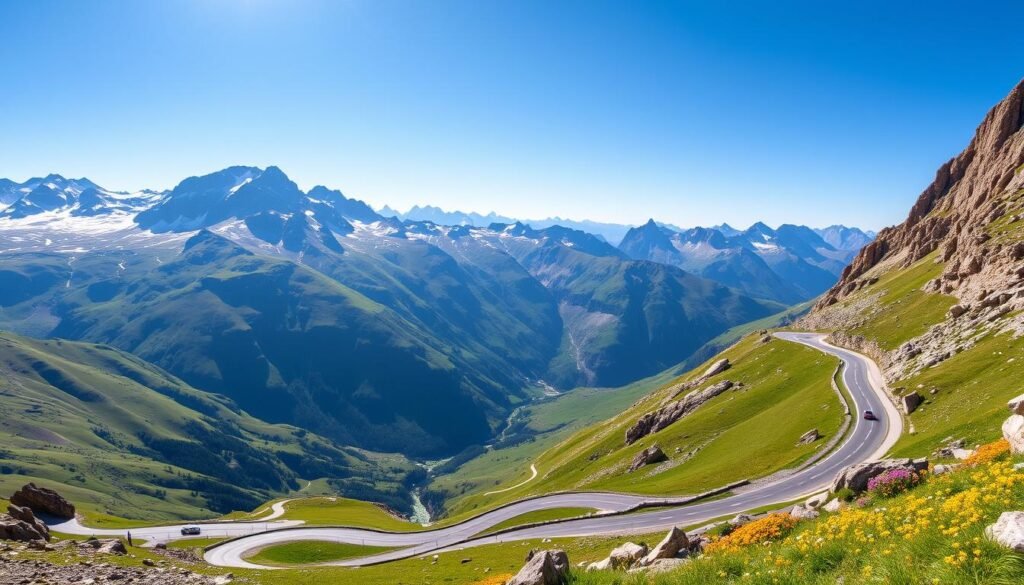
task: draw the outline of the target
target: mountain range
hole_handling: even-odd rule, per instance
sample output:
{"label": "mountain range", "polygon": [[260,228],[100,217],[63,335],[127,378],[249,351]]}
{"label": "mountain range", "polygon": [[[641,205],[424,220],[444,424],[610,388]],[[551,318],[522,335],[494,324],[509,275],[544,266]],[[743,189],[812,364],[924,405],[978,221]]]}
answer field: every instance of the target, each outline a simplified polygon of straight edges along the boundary
{"label": "mountain range", "polygon": [[[441,456],[491,439],[513,409],[538,395],[580,386],[617,386],[674,366],[728,328],[773,314],[830,286],[850,255],[803,228],[756,226],[728,237],[718,230],[677,231],[652,224],[631,230],[618,249],[598,235],[563,226],[536,227],[519,222],[493,222],[483,227],[384,217],[364,203],[321,185],[303,192],[279,168],[235,167],[186,179],[169,192],[110,192],[88,180],[56,176],[2,184],[8,205],[0,214],[0,328],[22,334],[107,344],[150,361],[197,388],[226,395],[246,411],[269,422],[298,425],[344,444],[423,457]],[[699,231],[724,248],[725,263],[699,266],[680,257],[675,242]]]}
{"label": "mountain range", "polygon": [[697,227],[681,231],[658,224],[652,219],[644,225],[629,230],[618,247],[630,257],[668,264],[737,289],[752,296],[792,304],[814,298],[832,286],[852,257],[873,236],[853,227],[833,226],[824,230],[814,230],[808,227],[786,224],[773,229],[759,221],[742,232],[725,224],[712,228]]}

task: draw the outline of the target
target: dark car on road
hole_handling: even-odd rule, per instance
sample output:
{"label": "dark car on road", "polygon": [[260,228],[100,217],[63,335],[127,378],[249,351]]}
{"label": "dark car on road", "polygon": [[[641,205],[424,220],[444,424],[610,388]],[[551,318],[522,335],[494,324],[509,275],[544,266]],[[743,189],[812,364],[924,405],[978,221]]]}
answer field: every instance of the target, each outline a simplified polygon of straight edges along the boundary
{"label": "dark car on road", "polygon": [[181,532],[182,536],[201,535],[201,527],[192,525],[194,526],[186,526],[182,527]]}
{"label": "dark car on road", "polygon": [[878,420],[877,416],[876,416],[872,410],[865,410],[863,414],[863,418],[866,420]]}

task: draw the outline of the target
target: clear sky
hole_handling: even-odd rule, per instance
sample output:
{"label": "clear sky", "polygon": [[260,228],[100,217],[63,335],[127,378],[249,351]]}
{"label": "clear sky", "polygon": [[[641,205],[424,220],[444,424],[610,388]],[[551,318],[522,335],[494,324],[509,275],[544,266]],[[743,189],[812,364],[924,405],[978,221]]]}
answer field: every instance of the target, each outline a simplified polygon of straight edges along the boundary
{"label": "clear sky", "polygon": [[111,189],[169,188],[183,178],[236,164],[278,165],[303,187],[325,184],[372,203],[404,209],[415,203],[533,218],[553,215],[637,224],[650,217],[684,226],[718,223],[843,223],[872,228],[899,222],[939,165],[964,147],[981,118],[1024,74],[1023,4],[974,2],[649,2],[302,0],[0,1],[0,176],[21,180],[50,172],[88,177]]}

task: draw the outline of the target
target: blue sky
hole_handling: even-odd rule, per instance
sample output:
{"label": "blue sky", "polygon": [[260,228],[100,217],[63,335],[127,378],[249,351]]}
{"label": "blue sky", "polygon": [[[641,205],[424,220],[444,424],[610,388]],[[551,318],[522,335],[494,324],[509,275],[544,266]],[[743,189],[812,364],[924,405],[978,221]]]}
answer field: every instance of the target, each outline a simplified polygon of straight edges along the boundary
{"label": "blue sky", "polygon": [[183,178],[235,164],[279,165],[304,188],[323,183],[374,204],[404,209],[415,203],[525,217],[554,216],[638,223],[650,217],[684,226],[718,223],[844,223],[876,228],[900,221],[939,165],[964,147],[981,117],[1024,76],[1024,37],[1014,28],[1024,14],[1024,5],[932,2],[726,2],[684,3],[479,1],[193,0],[78,2],[0,0],[0,176],[21,180],[50,172],[90,178],[112,189],[169,188]]}

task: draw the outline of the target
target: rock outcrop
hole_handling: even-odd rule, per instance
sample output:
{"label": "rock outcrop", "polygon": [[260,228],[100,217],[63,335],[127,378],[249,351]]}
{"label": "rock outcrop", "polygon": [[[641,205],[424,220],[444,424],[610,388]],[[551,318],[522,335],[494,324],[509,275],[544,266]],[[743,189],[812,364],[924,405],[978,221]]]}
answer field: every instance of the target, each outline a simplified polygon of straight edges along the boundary
{"label": "rock outcrop", "polygon": [[528,558],[527,562],[513,578],[506,582],[506,585],[563,585],[568,581],[569,561],[567,554],[561,550],[546,550],[534,553]]}
{"label": "rock outcrop", "polygon": [[856,493],[860,493],[867,490],[869,480],[889,470],[902,468],[918,472],[927,470],[928,464],[927,459],[907,459],[886,459],[861,463],[850,466],[839,472],[831,484],[830,492],[835,493],[843,489],[849,489]]}
{"label": "rock outcrop", "polygon": [[627,446],[648,435],[662,430],[697,409],[705,403],[715,397],[732,388],[733,384],[730,380],[722,380],[702,390],[688,394],[681,399],[669,403],[655,411],[644,414],[635,424],[626,431],[625,441]]}
{"label": "rock outcrop", "polygon": [[1008,511],[1001,514],[995,523],[987,527],[985,531],[987,537],[1003,546],[1020,553],[1024,553],[1024,511]]}
{"label": "rock outcrop", "polygon": [[629,472],[633,472],[647,465],[667,461],[668,457],[659,446],[655,444],[648,448],[643,450],[634,457],[629,468]]}
{"label": "rock outcrop", "polygon": [[10,497],[10,503],[27,508],[38,514],[44,514],[58,518],[70,519],[75,517],[75,507],[55,491],[47,488],[38,487],[33,483],[28,483]]}
{"label": "rock outcrop", "polygon": [[689,540],[685,532],[674,526],[660,542],[643,557],[638,563],[641,566],[651,566],[658,560],[675,558],[680,552],[688,550],[690,545]]}

